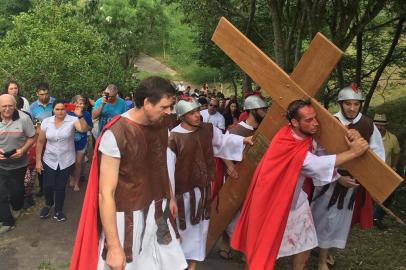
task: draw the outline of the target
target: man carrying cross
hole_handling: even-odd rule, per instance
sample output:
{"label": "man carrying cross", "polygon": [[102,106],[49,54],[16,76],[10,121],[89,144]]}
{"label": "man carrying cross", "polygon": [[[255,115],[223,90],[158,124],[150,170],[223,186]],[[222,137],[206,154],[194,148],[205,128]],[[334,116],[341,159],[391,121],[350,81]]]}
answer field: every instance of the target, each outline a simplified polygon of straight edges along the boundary
{"label": "man carrying cross", "polygon": [[[316,227],[320,250],[319,257],[319,270],[328,270],[328,265],[334,264],[334,260],[328,253],[328,248],[345,248],[351,225],[359,223],[362,230],[373,227],[372,208],[372,200],[368,192],[356,182],[348,171],[339,169],[338,171],[342,176],[339,181],[323,187],[316,187],[314,194],[312,206],[312,211]],[[338,93],[338,102],[341,110],[335,116],[340,122],[349,128],[357,130],[364,139],[369,142],[369,147],[384,161],[385,155],[381,134],[371,119],[363,115],[360,112],[364,99],[356,84],[352,85],[344,88]]]}
{"label": "man carrying cross", "polygon": [[309,254],[309,250],[317,246],[317,238],[306,194],[301,188],[306,177],[311,177],[316,186],[328,184],[334,179],[334,168],[363,154],[369,148],[367,143],[363,138],[357,137],[350,130],[345,137],[350,150],[335,155],[317,156],[317,150],[313,146],[313,136],[319,129],[319,124],[310,101],[296,100],[289,104],[287,114],[289,125],[285,126],[278,131],[257,168],[254,175],[241,212],[241,216],[236,226],[231,243],[232,247],[244,253],[247,259],[248,268],[254,270],[273,269],[276,258],[293,255],[293,269],[304,269]]}

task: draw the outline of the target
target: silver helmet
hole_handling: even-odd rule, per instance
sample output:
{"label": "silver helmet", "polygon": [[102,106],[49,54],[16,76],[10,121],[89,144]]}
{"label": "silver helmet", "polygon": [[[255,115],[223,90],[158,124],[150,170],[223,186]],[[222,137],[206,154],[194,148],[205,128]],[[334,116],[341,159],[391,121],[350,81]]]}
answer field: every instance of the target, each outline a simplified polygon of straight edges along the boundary
{"label": "silver helmet", "polygon": [[351,85],[344,88],[340,90],[340,91],[338,94],[338,101],[353,100],[364,101],[364,98],[362,92],[358,87],[356,83],[352,83]]}
{"label": "silver helmet", "polygon": [[249,96],[245,99],[244,104],[243,110],[251,110],[255,109],[264,108],[268,107],[268,106],[264,100],[259,97],[255,95],[250,95],[252,96]]}
{"label": "silver helmet", "polygon": [[185,100],[183,99],[179,101],[178,102],[175,106],[175,110],[178,117],[180,117],[191,111],[196,110],[194,109],[200,108],[200,104],[193,98],[188,99],[190,100]]}

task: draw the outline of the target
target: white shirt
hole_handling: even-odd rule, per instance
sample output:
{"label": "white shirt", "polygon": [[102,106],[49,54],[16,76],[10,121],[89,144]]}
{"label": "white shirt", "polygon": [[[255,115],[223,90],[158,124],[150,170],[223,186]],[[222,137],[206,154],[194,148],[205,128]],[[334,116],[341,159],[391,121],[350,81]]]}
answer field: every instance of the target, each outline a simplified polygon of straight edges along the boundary
{"label": "white shirt", "polygon": [[30,108],[28,100],[24,97],[21,97],[23,101],[23,105],[22,110],[26,112],[30,113]]}
{"label": "white shirt", "polygon": [[[121,154],[117,144],[117,142],[114,135],[112,131],[108,129],[104,132],[100,141],[98,150],[102,152],[103,154],[116,158],[121,158]],[[122,114],[121,115],[121,116],[130,119],[128,111]]]}
{"label": "white shirt", "polygon": [[44,131],[46,138],[46,145],[43,160],[46,164],[48,166],[54,170],[56,170],[59,164],[60,171],[70,166],[75,163],[75,155],[74,136],[75,130],[74,123],[79,119],[74,116],[66,115],[60,127],[58,128],[55,127],[55,115],[44,119],[41,124],[41,130]]}
{"label": "white shirt", "polygon": [[218,112],[217,111],[214,115],[210,115],[208,112],[208,109],[206,109],[200,112],[200,113],[203,119],[203,122],[208,123],[212,123],[213,125],[214,126],[224,131],[225,129],[225,118]]}

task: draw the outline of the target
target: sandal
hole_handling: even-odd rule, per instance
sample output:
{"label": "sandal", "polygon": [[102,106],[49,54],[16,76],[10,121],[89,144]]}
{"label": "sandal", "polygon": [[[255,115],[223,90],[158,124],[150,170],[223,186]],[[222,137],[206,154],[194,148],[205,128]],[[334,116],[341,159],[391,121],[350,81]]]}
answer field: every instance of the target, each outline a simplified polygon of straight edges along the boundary
{"label": "sandal", "polygon": [[327,266],[328,264],[329,268],[332,268],[335,264],[335,260],[333,255],[329,254],[328,253],[327,260]]}
{"label": "sandal", "polygon": [[227,249],[219,249],[218,252],[219,256],[223,259],[226,260],[230,260],[234,257],[232,257],[232,253],[230,249],[226,250]]}

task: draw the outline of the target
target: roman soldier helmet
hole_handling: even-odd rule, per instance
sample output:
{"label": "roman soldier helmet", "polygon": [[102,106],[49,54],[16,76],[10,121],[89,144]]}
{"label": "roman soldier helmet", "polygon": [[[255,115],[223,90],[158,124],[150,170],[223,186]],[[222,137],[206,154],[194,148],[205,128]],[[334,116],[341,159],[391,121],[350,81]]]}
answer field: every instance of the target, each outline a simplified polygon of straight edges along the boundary
{"label": "roman soldier helmet", "polygon": [[268,106],[265,101],[256,95],[251,95],[246,98],[244,102],[244,106],[243,109],[246,110],[250,110],[262,108],[267,108]]}
{"label": "roman soldier helmet", "polygon": [[365,100],[363,96],[362,92],[358,87],[356,83],[351,83],[351,84],[352,85],[345,87],[339,91],[338,96],[338,102],[344,101],[347,100],[354,100],[363,101]]}
{"label": "roman soldier helmet", "polygon": [[194,109],[200,108],[200,104],[194,98],[190,97],[186,99],[181,99],[175,106],[175,110],[178,117],[180,117],[191,111],[196,110]]}

